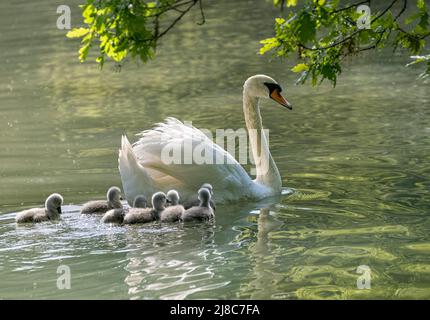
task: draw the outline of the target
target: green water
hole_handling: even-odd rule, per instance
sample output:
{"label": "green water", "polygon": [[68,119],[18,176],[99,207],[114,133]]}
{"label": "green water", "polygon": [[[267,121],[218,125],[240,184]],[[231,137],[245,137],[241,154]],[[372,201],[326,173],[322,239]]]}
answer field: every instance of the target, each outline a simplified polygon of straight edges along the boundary
{"label": "green water", "polygon": [[[94,63],[78,64],[76,56],[78,43],[64,38],[65,32],[55,29],[57,1],[49,0],[42,4],[20,1],[0,2],[0,173],[0,298],[170,299],[227,298],[296,299],[405,299],[430,298],[430,196],[430,92],[429,85],[415,80],[419,69],[402,68],[408,60],[407,55],[385,52],[361,56],[346,62],[344,71],[335,90],[326,84],[314,90],[308,86],[294,86],[295,77],[289,70],[293,62],[282,62],[257,55],[258,40],[271,35],[274,9],[265,1],[219,1],[206,4],[207,23],[201,27],[196,25],[200,18],[197,10],[181,22],[178,28],[164,39],[156,60],[144,66],[128,62],[118,74],[110,64],[101,72]],[[135,134],[170,115],[191,122],[197,127],[213,129],[245,127],[240,104],[243,80],[255,73],[269,74],[283,84],[285,95],[294,105],[294,111],[286,110],[269,101],[263,103],[262,113],[264,125],[270,129],[270,146],[283,178],[283,185],[294,190],[293,194],[259,203],[242,203],[218,206],[215,226],[148,225],[132,227],[112,227],[100,224],[97,217],[80,217],[79,205],[90,199],[103,198],[107,187],[120,184],[117,157],[121,134],[126,133],[133,142]],[[64,218],[58,223],[18,227],[13,220],[16,211],[41,204],[51,192],[59,192],[65,197]],[[58,290],[56,284],[59,265],[68,265],[71,271],[71,290]],[[367,264],[371,270],[371,290],[357,289],[357,268]],[[79,1],[72,0],[73,25],[79,21]]]}

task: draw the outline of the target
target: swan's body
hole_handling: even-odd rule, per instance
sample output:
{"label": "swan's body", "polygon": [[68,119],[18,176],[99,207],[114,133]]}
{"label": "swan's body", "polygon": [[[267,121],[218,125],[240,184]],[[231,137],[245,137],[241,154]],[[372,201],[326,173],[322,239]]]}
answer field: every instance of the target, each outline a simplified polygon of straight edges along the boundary
{"label": "swan's body", "polygon": [[[257,75],[247,79],[244,85],[243,94],[243,110],[253,155],[256,165],[256,179],[252,180],[242,166],[225,150],[213,142],[201,131],[193,126],[187,125],[174,118],[168,118],[164,123],[160,123],[153,129],[141,132],[139,140],[132,147],[126,136],[122,136],[122,144],[119,154],[119,169],[125,194],[128,200],[132,199],[138,194],[144,194],[147,198],[156,191],[161,190],[166,191],[172,187],[180,191],[183,198],[188,199],[195,194],[195,190],[205,182],[210,182],[217,191],[215,199],[221,202],[244,198],[259,199],[280,194],[282,185],[280,174],[270,153],[268,143],[263,129],[259,106],[259,98],[272,98],[284,106],[290,108],[289,104],[280,94],[282,89],[272,78],[262,75]],[[193,160],[188,165],[185,159],[187,157],[186,146],[192,146],[191,152],[198,146],[203,150],[208,151],[213,163],[196,164]],[[165,149],[178,150],[185,160],[179,164],[167,163],[162,159]],[[223,164],[216,164],[217,159],[224,159]]]}
{"label": "swan's body", "polygon": [[153,208],[130,208],[126,213],[124,217],[123,224],[134,224],[151,222],[160,219],[160,215],[165,208],[166,203],[166,199],[167,199],[165,194],[161,192],[156,192],[152,197],[152,202]]}
{"label": "swan's body", "polygon": [[210,205],[211,194],[209,190],[205,188],[201,188],[198,192],[198,195],[200,202],[199,206],[195,206],[188,209],[181,215],[181,221],[185,222],[194,221],[207,221],[211,220],[215,217],[214,212]]}
{"label": "swan's body", "polygon": [[15,217],[17,223],[35,223],[52,220],[55,220],[59,218],[61,213],[62,213],[61,208],[62,202],[63,204],[63,199],[61,195],[54,193],[47,198],[45,202],[45,208],[34,208],[22,211],[16,214],[16,219]]}
{"label": "swan's body", "polygon": [[180,220],[181,216],[185,210],[183,206],[179,204],[179,200],[180,198],[178,192],[175,190],[171,190],[166,194],[167,198],[170,203],[170,205],[163,210],[160,215],[160,220],[163,222],[175,222]]}
{"label": "swan's body", "polygon": [[117,187],[110,187],[107,193],[107,200],[100,200],[90,201],[84,204],[81,210],[81,214],[103,214],[112,209],[122,209],[121,196],[121,190]]}

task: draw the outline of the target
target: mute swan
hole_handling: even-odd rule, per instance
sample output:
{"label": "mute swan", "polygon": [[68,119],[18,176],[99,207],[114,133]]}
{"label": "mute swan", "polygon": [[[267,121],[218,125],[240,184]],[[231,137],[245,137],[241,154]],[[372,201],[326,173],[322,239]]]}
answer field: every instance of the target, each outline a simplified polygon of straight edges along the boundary
{"label": "mute swan", "polygon": [[106,212],[103,217],[102,216],[101,222],[106,223],[116,223],[120,224],[123,223],[125,214],[131,209],[136,208],[146,208],[147,204],[146,198],[142,195],[138,195],[134,200],[133,204],[133,208],[126,210],[124,208],[120,208],[112,209]]}
{"label": "mute swan", "polygon": [[180,197],[177,191],[175,190],[171,190],[166,194],[167,198],[170,202],[170,206],[166,207],[161,213],[160,216],[160,220],[163,222],[173,222],[178,221],[185,210],[183,206],[179,204]]}
{"label": "mute swan", "polygon": [[[183,203],[184,208],[187,209],[188,209],[194,206],[198,206],[200,204],[200,200],[199,200],[197,195],[191,198]],[[204,183],[201,187],[201,188],[205,188],[209,190],[211,195],[211,197],[213,197],[213,189],[212,185],[208,183]],[[210,205],[214,211],[216,210],[216,206],[212,198],[211,198],[210,203]]]}
{"label": "mute swan", "polygon": [[156,192],[152,197],[152,204],[153,208],[130,208],[126,214],[123,223],[126,224],[147,223],[159,219],[161,213],[165,208],[167,199],[166,195],[162,192]]}
{"label": "mute swan", "polygon": [[63,198],[59,193],[54,193],[47,198],[45,202],[45,208],[34,208],[22,211],[16,214],[16,222],[19,223],[34,222],[34,223],[58,219],[62,213],[61,208],[63,202]]}
{"label": "mute swan", "polygon": [[[139,140],[132,145],[123,134],[121,148],[119,152],[119,169],[126,198],[131,200],[138,194],[143,194],[148,197],[157,190],[167,191],[170,186],[181,192],[183,198],[188,199],[203,182],[207,181],[211,183],[217,191],[215,200],[221,202],[246,198],[258,200],[263,198],[280,194],[282,186],[281,178],[275,162],[270,153],[267,139],[263,129],[259,105],[259,100],[263,98],[270,98],[287,108],[292,109],[291,105],[281,94],[282,89],[278,83],[270,77],[265,75],[255,75],[246,80],[243,87],[243,110],[253,157],[256,164],[256,179],[252,180],[245,170],[228,152],[213,142],[200,130],[190,125],[185,124],[174,118],[167,118],[164,123],[157,124],[155,128],[141,132]],[[193,149],[197,144],[204,150],[212,151],[213,159],[224,159],[224,164],[198,164],[194,161],[189,164],[174,164],[162,161],[162,153],[166,146],[172,146],[180,150],[182,154],[187,155],[185,148],[191,141]]]}
{"label": "mute swan", "polygon": [[81,214],[96,214],[105,213],[112,209],[122,209],[121,196],[121,190],[117,187],[113,186],[108,189],[107,194],[107,200],[101,200],[91,201],[84,204],[81,210]]}
{"label": "mute swan", "polygon": [[198,197],[200,201],[200,206],[195,206],[191,208],[186,210],[181,216],[181,220],[185,222],[190,221],[206,221],[214,218],[214,214],[213,210],[210,205],[211,194],[209,190],[205,188],[201,188],[198,192]]}

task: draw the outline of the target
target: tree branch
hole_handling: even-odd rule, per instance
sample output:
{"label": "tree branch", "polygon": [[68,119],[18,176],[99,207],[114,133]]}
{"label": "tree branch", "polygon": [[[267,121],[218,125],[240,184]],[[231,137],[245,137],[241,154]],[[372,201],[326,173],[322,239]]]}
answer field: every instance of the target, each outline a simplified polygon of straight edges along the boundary
{"label": "tree branch", "polygon": [[[143,39],[133,39],[134,41],[139,42],[145,42],[156,41],[162,37],[170,31],[183,17],[185,15],[201,0],[189,0],[176,5],[177,6],[175,7],[180,6],[187,4],[191,4],[185,9],[179,11],[181,12],[176,18],[164,31],[160,32],[159,31],[159,17],[161,13],[160,12],[155,15],[154,14],[155,20],[155,27],[154,34],[152,37]],[[162,11],[163,13],[168,11],[172,9],[173,8],[167,8],[166,10]],[[203,11],[201,11],[202,13],[203,15]]]}
{"label": "tree branch", "polygon": [[333,43],[333,44],[326,46],[322,47],[310,48],[302,44],[300,44],[298,45],[308,50],[316,51],[320,50],[324,50],[335,47],[336,46],[345,42],[346,42],[351,39],[356,35],[362,31],[364,29],[359,29],[357,30],[348,36],[339,41]]}
{"label": "tree branch", "polygon": [[197,22],[198,25],[202,25],[204,24],[206,20],[205,15],[203,9],[203,7],[202,0],[199,0],[199,6],[202,20],[199,22]]}
{"label": "tree branch", "polygon": [[371,23],[375,22],[376,21],[388,12],[398,0],[393,0],[389,6],[385,8],[382,12],[373,19],[372,18]]}
{"label": "tree branch", "polygon": [[358,3],[353,4],[343,8],[335,10],[335,11],[332,12],[334,13],[338,13],[343,11],[348,10],[354,7],[357,7],[362,4],[369,3],[370,3],[370,0],[364,0],[366,1],[362,1]]}
{"label": "tree branch", "polygon": [[[339,41],[335,42],[330,45],[322,47],[310,48],[302,44],[298,44],[305,49],[315,51],[324,50],[335,47],[350,40],[355,36],[360,33],[363,29],[359,29],[354,32],[348,36]],[[373,19],[372,19],[371,23],[375,22],[388,12],[394,5],[398,0],[393,0],[384,10]],[[372,45],[368,47],[358,50],[359,51],[363,51],[372,49],[376,48],[382,39],[383,34],[387,31],[384,28],[380,34],[380,36],[376,42]],[[368,3],[371,1],[367,0],[368,1],[363,1],[335,11],[333,12],[335,13],[343,11],[359,5],[364,3]],[[394,20],[396,21],[401,15],[405,12],[407,4],[407,0],[403,0],[403,7],[396,16]]]}
{"label": "tree branch", "polygon": [[184,10],[171,24],[171,25],[167,27],[164,31],[160,33],[157,39],[161,38],[163,36],[169,32],[182,18],[185,14],[191,10],[191,8],[200,0],[192,0],[192,1],[191,5]]}

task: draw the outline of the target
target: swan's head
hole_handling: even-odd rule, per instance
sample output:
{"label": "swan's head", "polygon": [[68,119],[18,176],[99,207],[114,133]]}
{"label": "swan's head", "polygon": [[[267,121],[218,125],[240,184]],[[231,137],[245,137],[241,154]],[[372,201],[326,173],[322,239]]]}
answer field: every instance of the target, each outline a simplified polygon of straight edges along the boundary
{"label": "swan's head", "polygon": [[178,205],[180,197],[178,192],[175,190],[170,190],[169,192],[168,190],[166,197],[167,195],[167,202],[169,202],[171,206],[172,205]]}
{"label": "swan's head", "polygon": [[114,187],[110,187],[107,192],[107,199],[110,204],[115,208],[122,208],[122,206],[121,199],[122,201],[121,191],[118,187],[112,186]]}
{"label": "swan's head", "polygon": [[198,198],[200,201],[200,205],[207,206],[208,206],[211,199],[211,194],[209,189],[205,188],[200,188],[198,192]]}
{"label": "swan's head", "polygon": [[204,183],[201,187],[201,188],[205,188],[209,190],[212,197],[213,195],[213,189],[212,185],[208,183]]}
{"label": "swan's head", "polygon": [[47,212],[48,216],[54,216],[62,213],[61,206],[63,202],[63,198],[60,194],[56,193],[52,194],[46,199],[45,204],[45,208]]}
{"label": "swan's head", "polygon": [[166,194],[165,194],[162,192],[156,192],[152,197],[152,205],[155,210],[160,211],[164,210],[167,200]]}
{"label": "swan's head", "polygon": [[136,196],[133,202],[133,207],[136,208],[146,208],[147,206],[147,201],[144,195],[139,195],[137,196]]}
{"label": "swan's head", "polygon": [[247,79],[244,84],[244,91],[250,96],[258,98],[269,98],[277,102],[281,105],[291,110],[292,106],[281,94],[282,90],[281,86],[272,78],[268,76],[264,75],[254,75]]}

